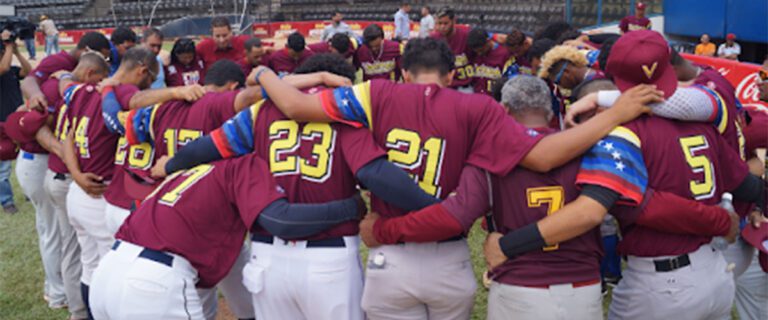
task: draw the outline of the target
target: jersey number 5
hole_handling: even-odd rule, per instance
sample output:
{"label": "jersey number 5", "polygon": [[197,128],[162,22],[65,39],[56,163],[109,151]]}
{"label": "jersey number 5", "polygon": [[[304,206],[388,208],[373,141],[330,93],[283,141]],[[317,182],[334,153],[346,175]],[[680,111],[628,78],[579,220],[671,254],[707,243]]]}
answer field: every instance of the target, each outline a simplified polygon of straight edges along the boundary
{"label": "jersey number 5", "polygon": [[714,170],[712,163],[706,155],[695,155],[699,151],[710,148],[708,142],[704,136],[700,135],[680,138],[679,142],[685,157],[686,161],[694,173],[703,173],[703,180],[692,180],[689,182],[690,190],[696,200],[700,200],[709,198],[713,196],[716,189],[715,185]]}
{"label": "jersey number 5", "polygon": [[[529,188],[526,191],[527,204],[529,208],[537,208],[548,203],[547,215],[550,215],[561,209],[564,205],[564,190],[562,186],[549,186],[545,187]],[[544,247],[542,251],[551,251],[559,249],[559,244],[555,244],[553,245]]]}

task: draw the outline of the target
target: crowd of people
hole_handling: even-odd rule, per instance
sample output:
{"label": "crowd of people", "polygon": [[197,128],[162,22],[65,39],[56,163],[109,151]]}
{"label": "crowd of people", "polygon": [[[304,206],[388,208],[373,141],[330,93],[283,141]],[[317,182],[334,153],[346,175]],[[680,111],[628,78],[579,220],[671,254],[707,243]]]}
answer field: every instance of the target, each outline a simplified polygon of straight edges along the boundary
{"label": "crowd of people", "polygon": [[[235,35],[226,17],[211,19],[211,36],[197,43],[188,37],[175,40],[167,62],[159,56],[165,39],[160,29],[147,28],[140,37],[129,28],[117,27],[109,40],[99,32],[85,33],[75,48],[50,55],[32,69],[5,32],[0,57],[0,100],[19,109],[4,115],[0,143],[0,201],[7,213],[14,210],[7,177],[14,158],[20,186],[35,208],[45,283],[43,291],[50,308],[68,307],[71,319],[215,319],[219,291],[238,319],[470,319],[477,287],[466,237],[478,219],[488,233],[483,249],[487,267],[483,284],[489,288],[487,319],[602,319],[606,284],[613,286],[608,319],[728,319],[735,302],[742,319],[768,318],[768,274],[765,163],[755,151],[768,146],[768,113],[741,108],[732,85],[716,70],[684,60],[646,20],[642,3],[622,34],[589,34],[557,21],[531,35],[519,30],[500,35],[458,25],[452,8],[422,9],[422,25],[435,28],[415,38],[401,28],[411,7],[405,3],[396,15],[392,39],[375,23],[356,36],[337,11],[318,43],[307,44],[303,34],[290,34],[283,49],[249,35]],[[768,68],[757,84],[768,101]],[[364,270],[360,263],[360,241],[370,248]],[[361,189],[370,192],[370,209],[362,199]],[[14,55],[22,66],[9,66]]]}

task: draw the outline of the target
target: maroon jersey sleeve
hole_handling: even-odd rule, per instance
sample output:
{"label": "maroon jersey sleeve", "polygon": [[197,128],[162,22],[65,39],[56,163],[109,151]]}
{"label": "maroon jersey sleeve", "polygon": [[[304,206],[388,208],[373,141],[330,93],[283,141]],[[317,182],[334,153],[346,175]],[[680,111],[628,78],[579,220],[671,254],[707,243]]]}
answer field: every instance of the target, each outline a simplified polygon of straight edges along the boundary
{"label": "maroon jersey sleeve", "polygon": [[33,72],[33,76],[40,82],[45,81],[54,73],[61,70],[72,71],[77,64],[77,60],[66,52],[62,52],[48,57],[47,57],[40,62]]}
{"label": "maroon jersey sleeve", "polygon": [[231,118],[235,116],[235,112],[234,108],[235,104],[235,100],[240,91],[236,90],[234,91],[227,91],[216,95],[213,105],[209,106],[211,111],[210,116],[213,117],[212,122],[222,123]]}
{"label": "maroon jersey sleeve", "polygon": [[715,136],[719,148],[717,155],[719,159],[718,163],[722,165],[717,169],[722,171],[721,176],[723,180],[721,183],[724,190],[734,190],[742,183],[749,173],[749,169],[745,161],[743,161],[739,154],[729,146],[726,140],[720,135]]}
{"label": "maroon jersey sleeve", "polygon": [[467,118],[471,119],[469,130],[475,130],[475,139],[472,143],[470,154],[467,160],[469,164],[485,169],[494,174],[505,175],[513,169],[542,137],[536,131],[527,129],[505,113],[503,108],[489,97],[478,95],[473,95],[477,98],[477,102],[463,109]]}
{"label": "maroon jersey sleeve", "polygon": [[131,99],[134,95],[140,91],[138,87],[134,85],[123,84],[115,87],[114,91],[117,99],[120,104],[125,111],[129,108]]}
{"label": "maroon jersey sleeve", "polygon": [[258,216],[268,205],[276,200],[284,197],[278,186],[273,178],[267,165],[263,160],[254,154],[236,159],[228,160],[226,173],[227,181],[222,182],[223,185],[228,185],[226,197],[237,206],[239,212],[242,220],[249,229],[256,220]]}
{"label": "maroon jersey sleeve", "polygon": [[370,131],[366,129],[355,129],[348,126],[340,125],[333,126],[337,131],[339,140],[345,160],[350,169],[354,173],[375,159],[386,155],[382,149],[376,144]]}

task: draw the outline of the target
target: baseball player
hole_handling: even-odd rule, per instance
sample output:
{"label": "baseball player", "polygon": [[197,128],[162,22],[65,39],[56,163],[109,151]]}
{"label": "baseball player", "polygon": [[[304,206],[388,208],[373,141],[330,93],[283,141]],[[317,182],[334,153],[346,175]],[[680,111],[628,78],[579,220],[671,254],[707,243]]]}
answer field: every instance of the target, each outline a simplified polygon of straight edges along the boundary
{"label": "baseball player", "polygon": [[335,33],[329,40],[307,45],[307,49],[311,51],[313,54],[332,53],[341,54],[346,59],[353,57],[360,45],[359,40],[355,37],[351,37],[345,33]]}
{"label": "baseball player", "polygon": [[[355,129],[339,124],[312,123],[299,125],[285,116],[270,102],[258,103],[240,114],[206,137],[192,143],[179,152],[176,156],[189,167],[215,159],[198,155],[213,155],[217,158],[241,156],[253,152],[269,160],[271,169],[278,183],[286,192],[291,202],[314,203],[343,198],[358,192],[356,186],[358,181],[378,196],[401,208],[420,208],[436,202],[435,198],[425,193],[403,172],[385,159],[383,151],[375,144],[369,132],[364,129]],[[364,319],[359,299],[363,289],[362,272],[359,259],[356,220],[339,224],[332,229],[310,238],[302,238],[287,245],[285,241],[263,233],[253,234],[252,259],[243,271],[246,283],[253,295],[254,307],[259,319],[285,318],[296,319]],[[311,57],[295,71],[299,74],[326,71],[345,76],[351,81],[355,76],[355,69],[338,54],[321,54]],[[299,139],[291,152],[289,139]],[[248,135],[234,134],[237,132],[252,133]],[[323,294],[332,290],[333,295]]]}
{"label": "baseball player", "polygon": [[504,47],[492,40],[488,31],[483,28],[474,28],[469,33],[467,43],[468,48],[475,53],[470,62],[473,66],[474,70],[473,78],[474,92],[479,93],[490,94],[493,82],[501,78],[504,71],[514,64],[511,53]]}
{"label": "baseball player", "polygon": [[473,88],[471,84],[474,71],[474,66],[469,62],[474,54],[467,46],[469,32],[468,28],[456,25],[456,19],[454,10],[448,7],[444,7],[437,12],[436,31],[431,34],[430,37],[446,41],[455,57],[455,72],[453,80],[450,84],[450,87],[466,93],[473,93]]}
{"label": "baseball player", "polygon": [[401,72],[400,59],[405,45],[394,41],[384,39],[384,31],[378,24],[371,24],[363,30],[363,41],[364,45],[359,47],[353,58],[353,63],[355,67],[362,70],[364,82],[372,79],[388,79],[393,81],[397,81],[401,80]]}
{"label": "baseball player", "polygon": [[[476,219],[493,208],[493,214],[488,223],[491,229],[506,231],[519,228],[541,219],[579,195],[574,185],[579,168],[579,160],[572,161],[546,174],[538,174],[523,168],[517,168],[505,176],[487,178],[483,172],[473,167],[464,168],[456,194],[439,204],[418,212],[395,218],[377,219],[371,214],[361,224],[361,237],[370,246],[403,242],[426,242],[459,232],[468,232]],[[577,238],[551,246],[547,246],[508,262],[494,270],[489,300],[488,319],[593,319],[602,317],[600,286],[599,260],[602,255],[599,230],[595,228]],[[542,80],[528,76],[517,76],[505,84],[503,103],[517,120],[528,126],[538,134],[551,134],[553,130],[546,128],[552,116],[547,85]],[[691,211],[678,209],[674,214],[679,222],[691,219],[707,220],[708,232],[719,235],[730,232],[735,236],[736,228],[729,228],[731,221],[723,209],[716,207],[703,207],[690,200],[659,192],[666,197],[664,204],[674,201],[677,208],[690,207]],[[650,218],[639,221],[644,225],[651,227],[664,226],[668,219],[660,221]],[[557,272],[566,263],[570,268],[568,273]],[[676,227],[678,232],[685,232],[684,228]],[[654,212],[643,212],[647,216]]]}
{"label": "baseball player", "polygon": [[298,32],[294,32],[288,36],[285,48],[272,53],[264,64],[265,65],[282,75],[293,73],[294,69],[300,65],[314,53],[309,50],[306,50],[306,44],[304,36]]}
{"label": "baseball player", "polygon": [[[461,167],[466,162],[496,173],[505,174],[519,162],[524,166],[544,171],[568,161],[587,148],[582,144],[595,141],[616,124],[637,115],[640,110],[639,104],[622,106],[620,111],[609,110],[590,120],[591,124],[544,138],[528,136],[525,129],[504,114],[503,109],[489,97],[480,95],[466,95],[440,87],[451,83],[454,59],[446,42],[429,38],[408,41],[403,58],[404,80],[423,84],[398,85],[387,81],[369,81],[356,86],[323,91],[315,95],[304,94],[287,86],[268,70],[260,69],[256,77],[279,108],[294,120],[341,121],[357,126],[366,126],[373,130],[374,140],[388,151],[389,160],[417,177],[419,185],[428,193],[442,199],[455,189]],[[469,317],[474,299],[475,281],[469,262],[469,251],[465,239],[459,233],[440,242],[386,246],[371,251],[369,257],[384,256],[375,264],[370,261],[363,297],[363,307],[369,318],[408,318],[459,319]],[[401,211],[372,198],[372,207],[384,216],[398,215]],[[644,99],[654,100],[656,93],[648,90]],[[450,286],[443,286],[448,279],[452,279]],[[543,150],[562,150],[557,154]]]}
{"label": "baseball player", "polygon": [[[611,209],[621,224],[624,238],[619,246],[619,252],[628,256],[628,266],[623,279],[614,290],[608,318],[632,319],[661,318],[680,315],[680,310],[686,310],[686,317],[694,319],[723,318],[730,314],[733,297],[733,279],[721,254],[709,246],[710,236],[678,235],[633,225],[625,208],[612,206],[617,200],[637,204],[644,200],[643,192],[648,187],[677,194],[709,205],[719,203],[719,193],[731,190],[736,199],[756,203],[762,209],[764,184],[758,178],[748,175],[745,165],[712,126],[705,124],[675,122],[656,117],[642,117],[618,128],[586,154],[577,181],[590,196],[581,196],[552,216],[508,234],[499,240],[497,234],[490,237],[486,249],[493,267],[504,259],[496,260],[494,251],[487,247],[500,246],[506,256],[513,257],[525,251],[522,244],[551,245],[581,233],[581,225],[592,227],[598,224],[607,209]],[[658,33],[646,31],[637,31],[624,36],[617,41],[608,60],[607,71],[612,74],[620,89],[640,83],[654,83],[669,96],[676,89],[677,83],[669,61],[668,45]],[[595,212],[602,213],[588,219]],[[607,163],[598,159],[610,159]],[[635,76],[638,71],[644,76]]]}
{"label": "baseball player", "polygon": [[230,159],[200,166],[168,177],[122,225],[116,236],[117,240],[94,273],[91,300],[95,319],[203,319],[203,310],[195,287],[211,288],[229,272],[241,249],[243,238],[249,229],[263,228],[280,237],[288,235],[306,237],[326,230],[341,221],[354,220],[366,209],[359,196],[321,204],[289,204],[272,177],[264,160],[254,154],[236,159]]}

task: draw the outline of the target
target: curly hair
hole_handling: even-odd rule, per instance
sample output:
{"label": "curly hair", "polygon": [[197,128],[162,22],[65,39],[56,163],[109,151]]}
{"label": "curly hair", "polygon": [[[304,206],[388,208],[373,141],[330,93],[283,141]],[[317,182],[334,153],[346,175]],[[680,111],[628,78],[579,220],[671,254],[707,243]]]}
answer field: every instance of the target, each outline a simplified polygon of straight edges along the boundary
{"label": "curly hair", "polygon": [[560,61],[565,60],[577,66],[587,66],[588,62],[584,54],[577,49],[570,46],[560,45],[554,47],[544,54],[541,60],[541,64],[538,76],[542,78],[548,78],[552,68]]}

